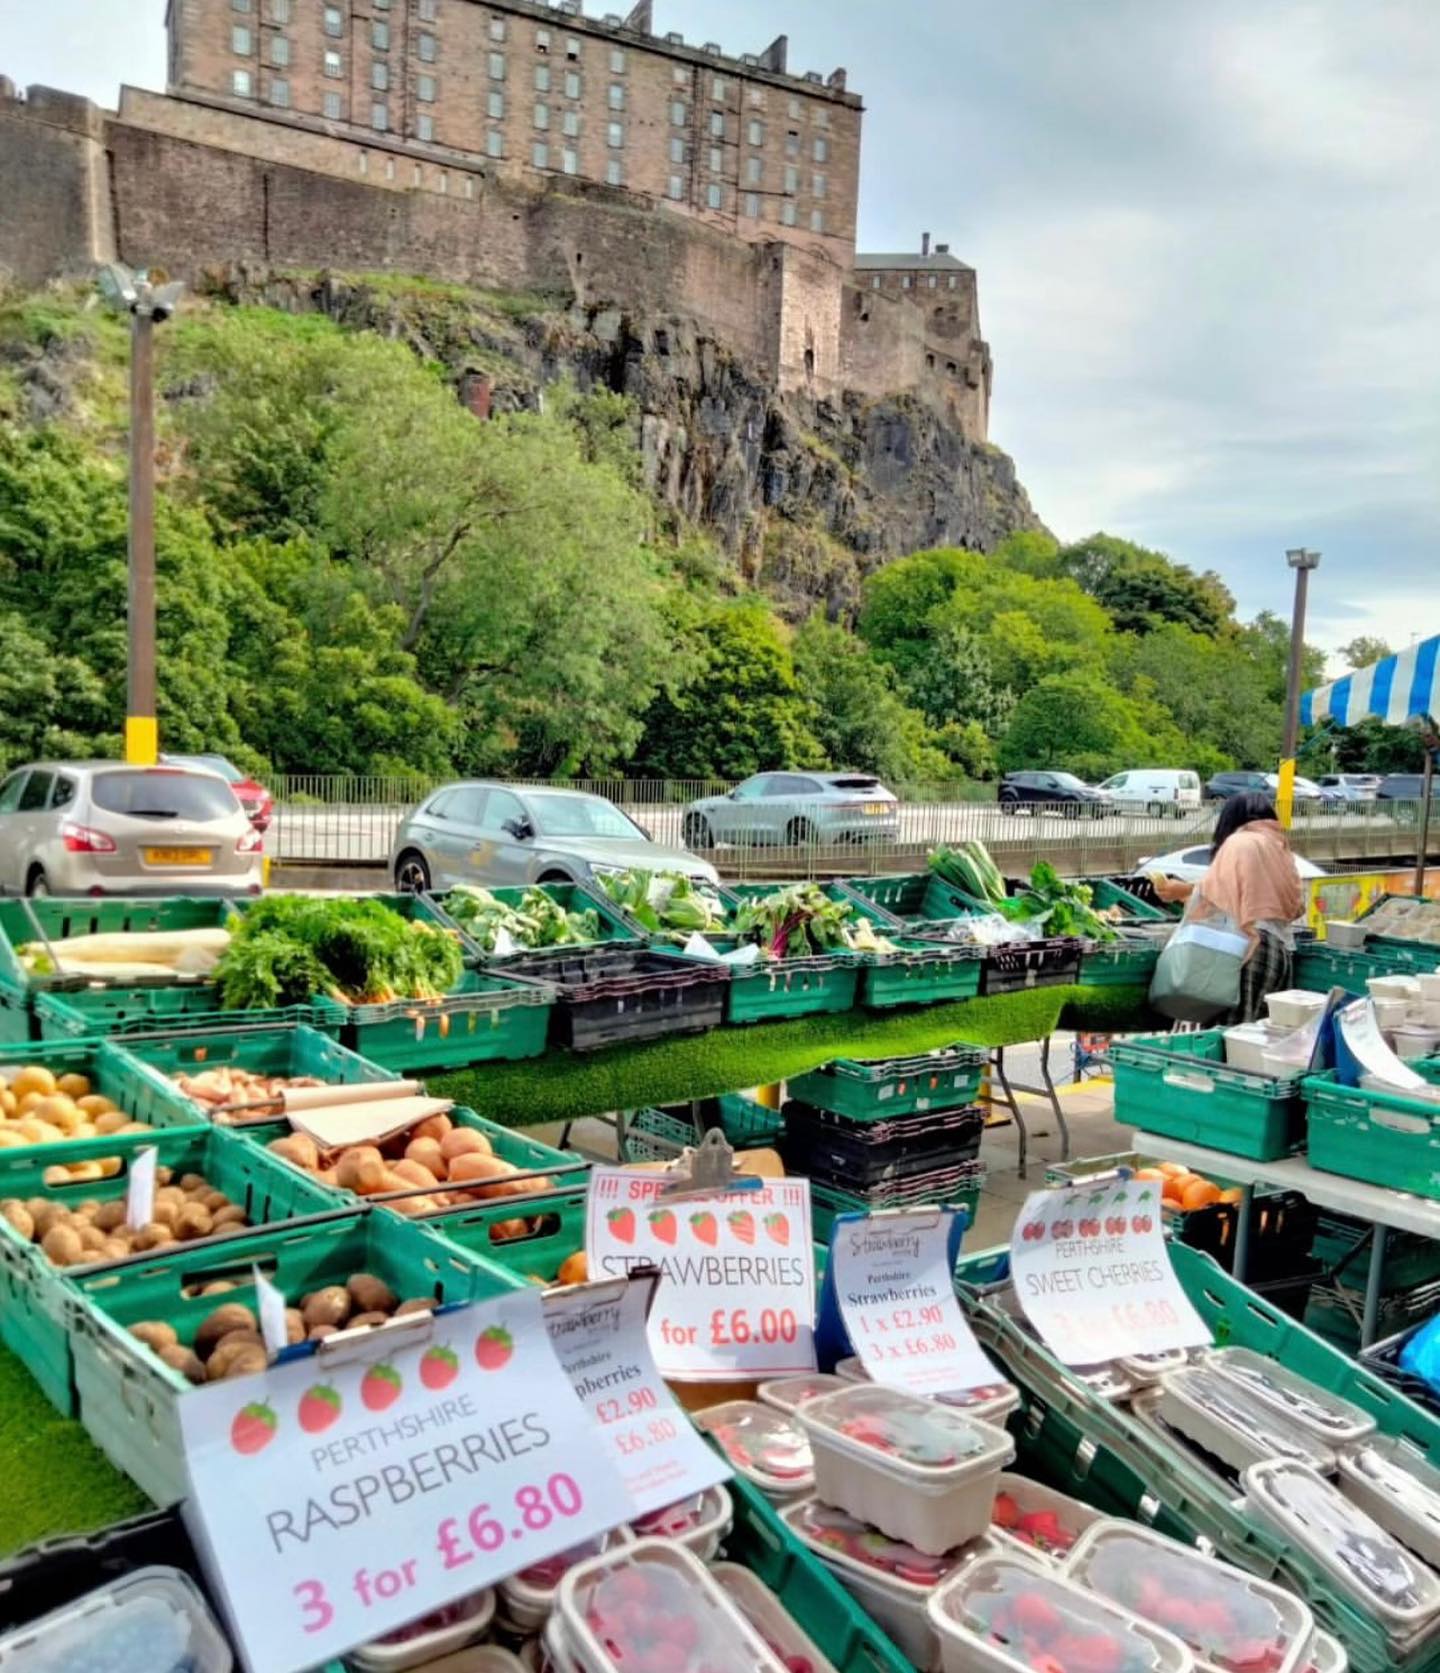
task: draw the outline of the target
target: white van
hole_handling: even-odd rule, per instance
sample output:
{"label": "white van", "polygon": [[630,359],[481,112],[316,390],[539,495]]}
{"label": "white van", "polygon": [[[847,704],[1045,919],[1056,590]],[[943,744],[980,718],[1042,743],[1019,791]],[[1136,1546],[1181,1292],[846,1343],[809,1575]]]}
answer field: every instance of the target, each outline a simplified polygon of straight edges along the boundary
{"label": "white van", "polygon": [[1201,806],[1201,784],[1198,775],[1192,771],[1170,769],[1141,769],[1125,771],[1114,775],[1096,787],[1107,794],[1117,812],[1148,814],[1155,817],[1170,815],[1178,818],[1190,813],[1199,813]]}

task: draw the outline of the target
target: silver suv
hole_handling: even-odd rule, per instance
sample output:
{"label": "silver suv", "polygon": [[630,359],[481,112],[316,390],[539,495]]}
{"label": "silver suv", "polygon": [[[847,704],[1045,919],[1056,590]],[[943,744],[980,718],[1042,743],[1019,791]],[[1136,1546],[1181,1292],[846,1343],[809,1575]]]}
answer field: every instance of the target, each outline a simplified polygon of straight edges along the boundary
{"label": "silver suv", "polygon": [[773,772],[756,775],[738,784],[725,795],[700,799],[687,806],[681,823],[685,842],[695,849],[712,849],[722,844],[800,847],[814,843],[897,842],[900,831],[899,803],[893,793],[871,774],[848,772]]}
{"label": "silver suv", "polygon": [[33,763],[14,770],[0,784],[0,892],[36,895],[260,894],[263,881],[262,842],[231,787],[214,773],[167,766],[143,767],[108,761]]}

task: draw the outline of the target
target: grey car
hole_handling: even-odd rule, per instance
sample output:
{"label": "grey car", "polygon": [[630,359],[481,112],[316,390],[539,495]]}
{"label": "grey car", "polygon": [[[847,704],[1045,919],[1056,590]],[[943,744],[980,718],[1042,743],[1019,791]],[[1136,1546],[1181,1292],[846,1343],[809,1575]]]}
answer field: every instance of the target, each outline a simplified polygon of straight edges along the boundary
{"label": "grey car", "polygon": [[238,895],[262,892],[263,842],[229,784],[212,772],[169,766],[137,766],[111,761],[32,763],[12,771],[0,784],[0,891],[33,895]]}
{"label": "grey car", "polygon": [[611,801],[590,793],[476,781],[450,784],[429,796],[400,826],[391,849],[390,867],[398,890],[412,892],[467,883],[489,886],[522,885],[540,882],[582,882],[629,869],[680,872],[696,880],[719,881],[714,867],[687,850],[659,845]]}
{"label": "grey car", "polygon": [[856,772],[771,772],[750,777],[722,796],[703,798],[686,806],[681,829],[688,846],[707,849],[723,844],[784,846],[869,841],[895,842],[899,837],[899,800],[875,776]]}

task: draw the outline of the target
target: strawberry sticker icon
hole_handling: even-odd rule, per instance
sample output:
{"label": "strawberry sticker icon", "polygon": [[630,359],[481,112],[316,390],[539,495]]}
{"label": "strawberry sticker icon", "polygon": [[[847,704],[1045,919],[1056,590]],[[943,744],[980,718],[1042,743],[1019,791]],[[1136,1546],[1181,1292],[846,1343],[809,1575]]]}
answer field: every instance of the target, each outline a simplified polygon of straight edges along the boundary
{"label": "strawberry sticker icon", "polygon": [[298,1409],[298,1419],[302,1430],[309,1434],[317,1434],[330,1427],[341,1414],[341,1400],[337,1391],[330,1385],[320,1384],[311,1387],[302,1395]]}
{"label": "strawberry sticker icon", "polygon": [[367,1410],[376,1412],[385,1410],[401,1395],[403,1384],[399,1373],[389,1363],[379,1362],[368,1369],[362,1382],[360,1391],[362,1402]]}
{"label": "strawberry sticker icon", "polygon": [[676,1217],[672,1211],[667,1209],[658,1209],[650,1212],[647,1218],[654,1237],[659,1241],[672,1246],[676,1243],[678,1227]]}
{"label": "strawberry sticker icon", "polygon": [[444,1390],[459,1374],[459,1359],[452,1349],[444,1345],[437,1345],[428,1349],[420,1361],[420,1379],[425,1388],[434,1391]]}
{"label": "strawberry sticker icon", "polygon": [[263,1402],[246,1404],[232,1420],[230,1439],[233,1449],[241,1455],[253,1455],[264,1449],[275,1436],[278,1424],[276,1415],[272,1408]]}
{"label": "strawberry sticker icon", "polygon": [[747,1245],[753,1245],[755,1238],[755,1225],[753,1215],[747,1211],[738,1211],[727,1215],[727,1223],[736,1240]]}
{"label": "strawberry sticker icon", "polygon": [[475,1359],[480,1368],[489,1371],[498,1370],[508,1363],[513,1354],[513,1338],[507,1329],[498,1325],[487,1328],[477,1339],[475,1346]]}
{"label": "strawberry sticker icon", "polygon": [[712,1247],[717,1244],[718,1226],[714,1214],[707,1211],[702,1211],[691,1215],[688,1220],[693,1234],[697,1241]]}
{"label": "strawberry sticker icon", "polygon": [[629,1208],[616,1208],[607,1212],[607,1220],[611,1233],[618,1241],[628,1244],[634,1241],[636,1226],[634,1211]]}
{"label": "strawberry sticker icon", "polygon": [[788,1247],[790,1240],[790,1225],[786,1215],[779,1213],[773,1213],[765,1216],[762,1223],[767,1237],[774,1243],[782,1247]]}

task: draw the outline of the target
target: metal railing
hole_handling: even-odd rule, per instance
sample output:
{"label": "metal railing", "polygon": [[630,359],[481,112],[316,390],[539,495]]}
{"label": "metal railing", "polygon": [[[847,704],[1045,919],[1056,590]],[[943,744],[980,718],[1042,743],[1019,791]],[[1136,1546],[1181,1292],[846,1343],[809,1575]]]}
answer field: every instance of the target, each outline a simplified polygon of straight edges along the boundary
{"label": "metal railing", "polygon": [[[706,834],[685,818],[686,806],[704,797],[724,796],[733,786],[722,780],[506,780],[517,788],[544,785],[590,791],[613,801],[660,844],[703,852],[728,879],[879,874],[919,870],[929,849],[975,839],[986,843],[1002,872],[1021,876],[1042,858],[1072,876],[1130,872],[1144,858],[1209,842],[1216,806],[1174,817],[1095,810],[1087,804],[1002,806],[992,799],[977,803],[974,784],[896,786],[900,804],[893,817],[848,814],[840,825],[833,809],[790,802],[778,824],[765,804],[729,804],[726,829]],[[382,865],[387,861],[399,826],[410,811],[443,781],[418,778],[285,775],[273,783],[277,810],[269,844],[273,859],[288,865]],[[1293,829],[1296,850],[1329,870],[1364,869],[1374,861],[1414,861],[1419,804],[1382,802],[1299,808]],[[1440,821],[1434,821],[1432,851],[1440,845]]]}

